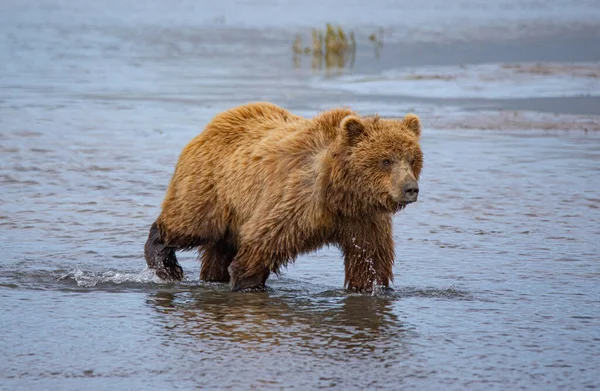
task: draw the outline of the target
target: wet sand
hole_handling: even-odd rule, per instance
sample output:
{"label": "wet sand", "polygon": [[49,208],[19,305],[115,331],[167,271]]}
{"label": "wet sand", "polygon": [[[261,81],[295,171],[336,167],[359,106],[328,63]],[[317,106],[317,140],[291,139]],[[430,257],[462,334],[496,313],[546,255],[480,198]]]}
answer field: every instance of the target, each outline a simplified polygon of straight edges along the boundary
{"label": "wet sand", "polygon": [[576,130],[577,131],[596,131],[600,130],[600,117],[596,116],[589,116],[562,114],[543,113],[532,111],[525,111],[520,107],[513,106],[516,108],[510,111],[500,110],[490,111],[482,110],[478,110],[474,113],[465,113],[455,112],[451,114],[432,116],[427,118],[431,126],[435,128],[475,130],[523,130],[532,129],[564,131]]}

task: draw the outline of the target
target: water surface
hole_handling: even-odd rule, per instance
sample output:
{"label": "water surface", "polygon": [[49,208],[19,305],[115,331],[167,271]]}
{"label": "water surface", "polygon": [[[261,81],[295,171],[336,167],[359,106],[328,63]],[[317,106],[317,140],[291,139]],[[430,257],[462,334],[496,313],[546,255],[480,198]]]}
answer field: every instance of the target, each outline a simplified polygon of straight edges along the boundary
{"label": "water surface", "polygon": [[[307,58],[296,68],[290,51],[293,35],[325,22],[341,3],[322,1],[301,7],[278,2],[254,3],[212,5],[195,2],[149,2],[142,6],[121,3],[76,5],[56,0],[2,4],[0,55],[0,341],[0,389],[319,389],[499,389],[591,389],[600,387],[598,356],[600,349],[599,237],[600,233],[600,133],[593,131],[543,131],[530,127],[499,131],[449,129],[436,118],[459,114],[474,101],[492,111],[482,97],[516,105],[510,97],[579,99],[598,94],[593,73],[600,58],[591,52],[565,57],[563,62],[590,72],[572,77],[555,59],[544,64],[561,72],[516,82],[506,64],[532,67],[531,58],[512,51],[481,66],[476,60],[465,68],[441,55],[428,63],[429,51],[445,39],[475,39],[504,25],[508,35],[543,36],[572,23],[593,27],[597,8],[583,3],[565,10],[565,1],[549,1],[541,10],[536,2],[376,2],[366,10],[359,2],[346,3],[337,20],[362,34],[354,68],[314,73]],[[270,278],[268,292],[254,294],[230,293],[226,285],[201,283],[194,253],[179,256],[187,278],[181,284],[163,284],[144,266],[143,243],[155,217],[180,150],[218,111],[252,100],[270,100],[306,116],[326,107],[348,104],[361,112],[400,116],[411,110],[422,116],[425,162],[419,202],[394,217],[396,258],[394,293],[374,296],[345,293],[341,254],[330,247],[301,258],[280,277]],[[381,58],[376,58],[365,35],[381,24],[390,34]],[[408,64],[400,47],[419,41],[434,42]],[[445,78],[406,79],[406,74],[456,76],[448,86]],[[311,7],[321,7],[310,24],[303,16]],[[484,115],[473,111],[471,124]],[[494,76],[489,85],[481,77]]]}

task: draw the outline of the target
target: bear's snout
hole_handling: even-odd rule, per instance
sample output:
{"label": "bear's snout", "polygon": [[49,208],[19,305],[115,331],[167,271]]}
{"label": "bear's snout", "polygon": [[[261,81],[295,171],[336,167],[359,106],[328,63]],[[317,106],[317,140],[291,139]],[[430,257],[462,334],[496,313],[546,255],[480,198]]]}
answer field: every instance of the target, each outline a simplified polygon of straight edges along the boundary
{"label": "bear's snout", "polygon": [[402,161],[392,170],[391,177],[391,184],[390,195],[393,202],[399,206],[403,207],[408,204],[416,202],[418,197],[419,187],[417,180],[410,165],[406,161]]}
{"label": "bear's snout", "polygon": [[418,183],[415,181],[410,181],[403,185],[403,193],[405,202],[408,203],[416,202],[418,197],[419,189]]}

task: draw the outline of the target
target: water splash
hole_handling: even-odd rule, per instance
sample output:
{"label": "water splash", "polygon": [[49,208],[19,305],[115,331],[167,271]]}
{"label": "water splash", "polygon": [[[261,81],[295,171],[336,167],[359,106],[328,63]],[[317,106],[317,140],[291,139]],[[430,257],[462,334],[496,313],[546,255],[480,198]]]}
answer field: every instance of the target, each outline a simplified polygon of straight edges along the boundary
{"label": "water splash", "polygon": [[95,272],[88,272],[77,269],[69,272],[58,279],[59,281],[72,280],[80,287],[88,288],[95,287],[100,284],[113,284],[136,283],[143,284],[154,283],[156,284],[165,282],[157,276],[154,270],[146,268],[146,269],[137,274],[133,273],[122,273],[113,271]]}
{"label": "water splash", "polygon": [[[370,279],[372,286],[372,292],[374,297],[379,294],[378,292],[385,287],[379,287],[377,284],[376,274],[377,274],[376,270],[374,266],[374,262],[371,257],[366,255],[366,249],[363,248],[356,243],[356,237],[351,239],[354,246],[357,250],[362,251],[362,259],[367,263],[368,267],[368,272],[373,276],[368,278]],[[360,255],[355,255],[356,258],[360,257]]]}

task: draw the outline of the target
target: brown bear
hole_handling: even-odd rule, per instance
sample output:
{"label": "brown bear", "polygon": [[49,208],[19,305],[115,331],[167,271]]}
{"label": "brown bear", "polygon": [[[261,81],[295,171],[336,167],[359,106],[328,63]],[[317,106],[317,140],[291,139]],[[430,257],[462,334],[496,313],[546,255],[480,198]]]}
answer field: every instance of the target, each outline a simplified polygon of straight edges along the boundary
{"label": "brown bear", "polygon": [[393,279],[394,247],[392,232],[392,215],[418,199],[418,180],[423,164],[423,155],[419,143],[421,124],[417,115],[409,114],[402,119],[383,119],[378,116],[362,117],[345,107],[323,112],[311,119],[297,116],[278,106],[268,103],[252,103],[223,112],[212,119],[203,132],[191,141],[181,153],[162,205],[162,212],[151,228],[145,250],[146,263],[164,280],[182,280],[183,272],[175,256],[175,250],[199,249],[201,264],[201,280],[229,282],[233,290],[262,290],[271,271],[276,273],[299,255],[329,245],[337,246],[343,252],[345,261],[345,287],[357,291],[368,291],[377,286],[387,287]]}

